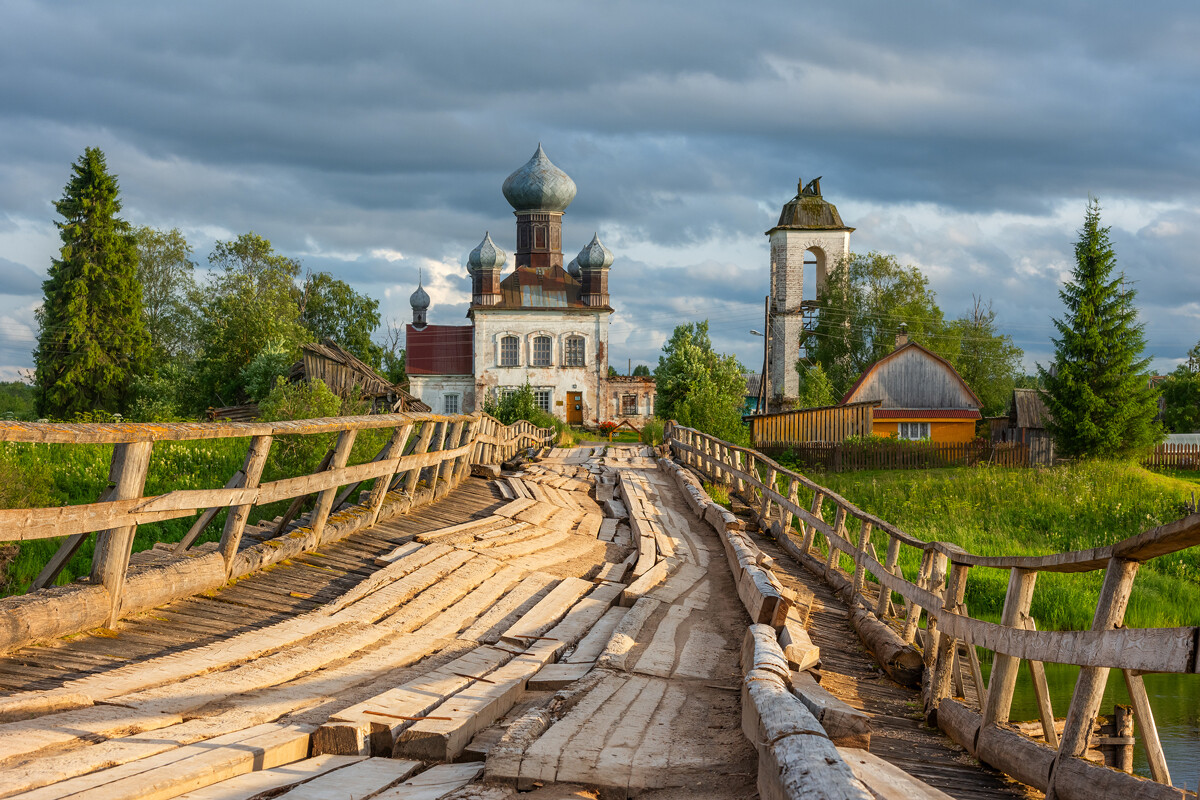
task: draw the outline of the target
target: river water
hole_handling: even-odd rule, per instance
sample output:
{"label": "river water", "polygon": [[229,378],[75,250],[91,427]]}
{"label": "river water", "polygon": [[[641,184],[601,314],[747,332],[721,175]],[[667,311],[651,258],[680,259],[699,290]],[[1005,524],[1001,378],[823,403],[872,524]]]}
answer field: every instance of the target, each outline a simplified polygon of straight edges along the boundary
{"label": "river water", "polygon": [[[1200,783],[1200,675],[1151,674],[1143,676],[1173,785],[1195,791]],[[1048,663],[1045,667],[1054,713],[1057,718],[1064,717],[1070,704],[1079,667]],[[1039,720],[1035,696],[1027,667],[1022,663],[1011,713],[1012,722]],[[1110,673],[1100,710],[1101,716],[1110,717],[1115,704],[1130,705],[1124,681],[1119,671],[1113,669]],[[1139,725],[1135,733],[1134,771],[1140,775],[1151,777]],[[990,672],[990,664],[984,664],[984,670]]]}

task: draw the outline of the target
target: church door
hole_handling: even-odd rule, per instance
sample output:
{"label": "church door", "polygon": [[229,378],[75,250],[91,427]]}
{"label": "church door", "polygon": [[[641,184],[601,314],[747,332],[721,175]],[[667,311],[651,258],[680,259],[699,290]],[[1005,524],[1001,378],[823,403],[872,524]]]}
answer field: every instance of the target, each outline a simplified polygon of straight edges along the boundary
{"label": "church door", "polygon": [[582,396],[582,392],[567,392],[567,401],[566,420],[569,424],[582,425],[583,421]]}

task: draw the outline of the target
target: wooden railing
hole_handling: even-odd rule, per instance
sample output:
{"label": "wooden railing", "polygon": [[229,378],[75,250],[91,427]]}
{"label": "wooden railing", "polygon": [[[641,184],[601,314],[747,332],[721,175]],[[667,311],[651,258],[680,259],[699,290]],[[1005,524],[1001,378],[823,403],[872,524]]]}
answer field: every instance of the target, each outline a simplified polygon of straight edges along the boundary
{"label": "wooden railing", "polygon": [[[1199,673],[1200,627],[1133,629],[1121,626],[1140,563],[1200,544],[1200,514],[1194,514],[1104,547],[1032,557],[976,557],[951,543],[923,541],[866,512],[830,490],[758,453],[688,428],[670,425],[665,439],[677,458],[718,482],[732,485],[753,507],[763,525],[773,527],[782,546],[841,586],[848,603],[881,621],[900,647],[914,645],[924,611],[922,691],[927,714],[972,754],[1028,784],[1061,798],[1112,796],[1125,791],[1136,797],[1179,797],[1178,790],[1169,788],[1170,778],[1142,676],[1146,673]],[[1132,701],[1153,778],[1163,786],[1094,766],[1083,760],[1110,669],[1120,669]],[[1104,578],[1090,631],[1038,631],[1029,613],[1039,572],[1081,572],[1104,570]],[[970,617],[963,602],[971,569],[1008,570],[1008,590],[999,624]],[[1031,664],[1046,748],[1007,726],[1021,659]],[[1080,669],[1061,737],[1057,735],[1042,663],[1076,664]],[[962,679],[960,657],[969,661],[969,678],[980,701],[976,711],[950,698],[954,682]],[[920,570],[909,580],[899,566],[902,547],[919,552]],[[995,652],[990,681],[984,686],[975,647]],[[893,613],[893,593],[904,599],[905,614]],[[841,561],[848,561],[851,569],[842,574]],[[867,575],[881,588],[874,592]]]}
{"label": "wooden railing", "polygon": [[[0,542],[66,537],[26,595],[0,601],[0,652],[30,641],[114,624],[121,616],[207,589],[375,523],[387,501],[400,512],[440,497],[468,476],[471,463],[497,463],[509,459],[521,448],[553,445],[555,432],[522,420],[508,427],[486,414],[447,416],[423,412],[256,423],[75,424],[0,422],[0,441],[59,444],[113,444],[108,487],[98,502],[64,507],[0,510]],[[173,491],[149,497],[142,495],[155,442],[225,439],[249,438],[243,465],[221,488]],[[260,479],[276,436],[336,434],[335,444],[314,473],[262,483]],[[179,560],[159,569],[139,571],[131,582],[129,564],[137,525],[190,516],[199,512],[200,517],[174,550]],[[278,538],[245,549],[240,544],[252,507],[296,497],[277,532]],[[46,590],[92,532],[97,534],[89,583]],[[389,429],[392,436],[370,462],[346,466],[359,431]],[[218,513],[229,509],[216,553],[188,558],[187,548]],[[365,481],[373,481],[369,496],[353,515],[332,527],[331,516]],[[306,497],[314,504],[301,530],[285,534],[285,527]]]}
{"label": "wooden railing", "polygon": [[822,442],[827,443],[839,443],[852,436],[870,437],[873,427],[873,409],[880,403],[874,401],[834,406],[786,411],[747,417],[751,430],[752,440],[756,448],[786,448],[802,443]]}
{"label": "wooden railing", "polygon": [[1169,468],[1191,470],[1200,470],[1200,444],[1182,443],[1170,443],[1164,442],[1155,446],[1142,462],[1146,467]]}

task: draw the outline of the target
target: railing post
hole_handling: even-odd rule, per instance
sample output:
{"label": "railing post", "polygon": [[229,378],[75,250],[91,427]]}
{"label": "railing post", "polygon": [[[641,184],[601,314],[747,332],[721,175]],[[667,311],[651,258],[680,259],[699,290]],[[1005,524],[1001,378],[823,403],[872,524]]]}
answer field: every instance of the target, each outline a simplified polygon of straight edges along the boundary
{"label": "railing post", "polygon": [[852,586],[851,603],[855,602],[864,585],[866,568],[863,562],[870,540],[873,523],[864,519],[861,524],[861,528],[858,546],[855,556],[855,562],[856,566]]}
{"label": "railing post", "polygon": [[[420,435],[413,451],[413,455],[422,454],[428,452],[437,423],[431,420],[424,420],[422,424]],[[410,469],[405,477],[404,492],[411,498],[414,494],[422,471],[422,467],[415,467]]]}
{"label": "railing post", "polygon": [[[131,525],[99,532],[93,556],[91,578],[93,582],[103,585],[109,594],[110,606],[106,627],[113,628],[119,619],[126,577],[136,525]],[[142,496],[153,445],[151,441],[116,443],[110,464],[109,482],[112,488],[110,500],[136,500]]]}
{"label": "railing post", "polygon": [[1171,784],[1170,776],[1162,746],[1142,676],[1130,670],[1123,670],[1124,681],[1134,709],[1134,721],[1140,730],[1153,780],[1167,785]]}
{"label": "railing post", "polygon": [[[440,484],[444,485],[443,494],[454,487],[452,481],[454,476],[457,459],[453,458],[441,460],[436,469],[435,478]],[[440,449],[445,450],[454,450],[461,446],[463,430],[465,426],[461,420],[449,424],[448,432]]]}
{"label": "railing post", "polygon": [[[743,468],[743,453],[739,450],[733,450],[732,453],[734,468],[740,472],[746,472]],[[746,481],[739,475],[735,477],[737,493],[744,496],[746,489]]]}
{"label": "railing post", "polygon": [[[1083,755],[1096,718],[1109,671],[1108,667],[1082,667],[1077,679],[1051,777],[1047,798],[1051,800],[1054,795],[1054,779],[1058,761],[1064,757],[1079,757]],[[1114,557],[1109,560],[1097,605],[1091,630],[1096,631],[1113,630],[1123,621],[1129,598],[1140,563]]]}
{"label": "railing post", "polygon": [[[377,521],[383,504],[394,477],[395,472],[382,475],[375,480],[368,498],[367,505],[369,517],[368,525],[374,525]],[[414,424],[410,422],[396,427],[382,456],[383,460],[393,460],[402,456],[404,448]]]}
{"label": "railing post", "polygon": [[[789,477],[787,498],[792,505],[798,506],[799,502],[798,493],[798,480],[794,477]],[[783,517],[781,529],[782,534],[789,536],[794,518],[794,512],[789,508],[783,508]]]}
{"label": "railing post", "polygon": [[[1026,662],[1034,690],[1045,741],[1053,748],[1057,750],[1059,743],[1050,693],[1043,662],[1028,660]],[[1023,620],[1023,625],[1026,630],[1036,630],[1036,624],[1032,616],[1026,615]]]}
{"label": "railing post", "polygon": [[[815,525],[811,524],[805,524],[801,550],[805,555],[809,554],[817,530]],[[822,514],[822,508],[824,496],[820,491],[814,491],[814,496],[810,509],[810,513],[815,517],[823,519]]]}
{"label": "railing post", "polygon": [[[929,590],[931,582],[931,577],[935,562],[935,551],[927,547],[923,552],[918,574],[915,582],[918,587]],[[908,644],[913,643],[915,639],[922,607],[915,603],[910,603],[907,608],[905,625],[902,634],[902,639]]]}
{"label": "railing post", "polygon": [[[840,551],[832,538],[827,537],[828,550],[824,573],[827,580],[830,577],[835,567],[838,566],[838,555]],[[833,528],[834,533],[841,538],[845,538],[846,528],[846,509],[839,504],[835,517]]]}
{"label": "railing post", "polygon": [[[248,503],[230,507],[226,520],[219,547],[225,562],[226,574],[230,573],[249,514],[254,504]],[[271,434],[252,437],[242,469],[243,478],[241,484],[244,489],[256,489],[259,485],[262,473],[273,441]]]}
{"label": "railing post", "polygon": [[771,519],[770,521],[772,503],[771,492],[775,485],[775,479],[776,471],[774,467],[769,467],[762,492],[762,502],[759,515],[760,528],[764,530],[769,530],[771,526]]}
{"label": "railing post", "polygon": [[[957,652],[957,639],[941,632],[931,643],[931,649],[937,647],[936,666],[931,683],[929,709],[935,711],[940,700],[949,696],[952,674]],[[957,613],[964,597],[969,565],[952,562],[943,601],[942,612],[947,613]]]}
{"label": "railing post", "polygon": [[[323,539],[323,533],[338,487],[332,486],[320,492],[316,500],[310,519],[309,526],[313,533],[314,539],[319,544]],[[356,427],[339,432],[331,460],[329,464],[328,471],[340,470],[347,465],[357,433]]]}
{"label": "railing post", "polygon": [[[889,544],[886,558],[885,569],[890,574],[895,576],[901,542],[895,535],[889,535]],[[883,586],[881,581],[880,591],[875,611],[876,618],[883,619],[886,614],[891,597],[891,589]]]}
{"label": "railing post", "polygon": [[[996,652],[988,687],[987,701],[983,709],[982,726],[1008,722],[1020,664],[1020,658]],[[1001,617],[1000,625],[1022,630],[1024,618],[1031,605],[1037,575],[1036,571],[1013,568],[1011,572]]]}
{"label": "railing post", "polygon": [[[426,452],[439,452],[445,449],[451,424],[448,420],[437,423],[437,430],[434,434],[430,447]],[[427,485],[431,498],[435,497],[434,492],[438,483],[442,462],[438,460],[427,468]]]}
{"label": "railing post", "polygon": [[464,445],[472,445],[471,449],[466,455],[459,457],[453,481],[456,486],[462,482],[469,473],[472,463],[478,463],[480,454],[485,446],[478,441],[483,420],[479,418],[469,420],[466,425],[466,431],[464,437]]}

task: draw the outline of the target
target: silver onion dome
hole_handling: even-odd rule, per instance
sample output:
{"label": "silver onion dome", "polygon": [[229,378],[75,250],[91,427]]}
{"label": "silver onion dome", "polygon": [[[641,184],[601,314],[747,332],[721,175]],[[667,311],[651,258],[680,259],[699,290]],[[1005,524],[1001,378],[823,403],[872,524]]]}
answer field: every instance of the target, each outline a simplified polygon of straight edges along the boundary
{"label": "silver onion dome", "polygon": [[509,176],[503,183],[502,190],[506,199],[517,212],[544,211],[561,213],[568,207],[575,197],[577,189],[573,180],[550,161],[539,143],[537,150],[528,162]]}
{"label": "silver onion dome", "polygon": [[581,270],[607,269],[613,263],[614,255],[598,240],[598,235],[594,235],[590,243],[580,251],[575,260]]}
{"label": "silver onion dome", "polygon": [[490,233],[485,233],[485,237],[478,246],[471,251],[468,258],[468,271],[499,269],[503,267],[507,260],[507,253],[490,239]]}
{"label": "silver onion dome", "polygon": [[423,288],[420,281],[418,287],[410,297],[410,303],[413,309],[427,310],[430,305],[430,298]]}
{"label": "silver onion dome", "polygon": [[577,259],[572,259],[566,267],[566,271],[571,275],[577,278],[581,277],[581,272],[578,261]]}

